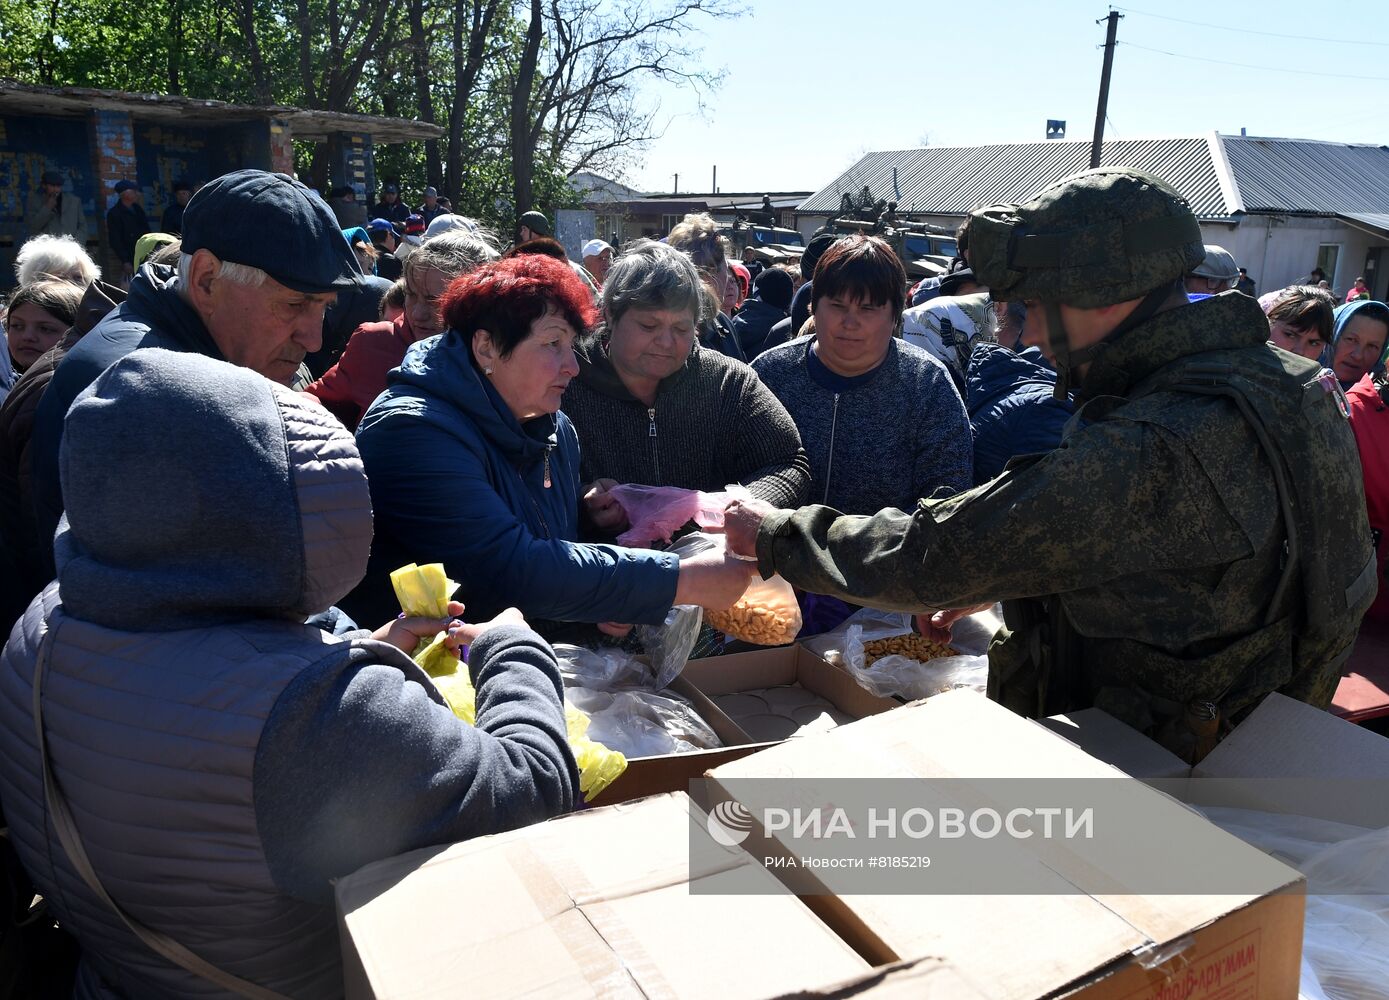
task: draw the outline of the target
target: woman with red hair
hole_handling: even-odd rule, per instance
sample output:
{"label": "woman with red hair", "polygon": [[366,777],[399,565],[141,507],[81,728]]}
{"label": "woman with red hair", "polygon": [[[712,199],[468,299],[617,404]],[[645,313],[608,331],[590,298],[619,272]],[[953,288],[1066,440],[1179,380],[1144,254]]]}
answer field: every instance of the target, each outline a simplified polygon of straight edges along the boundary
{"label": "woman with red hair", "polygon": [[750,563],[704,556],[682,561],[670,554],[579,542],[579,443],[572,425],[559,408],[564,390],[579,369],[573,348],[597,320],[591,294],[564,261],[528,254],[484,265],[454,280],[443,297],[441,312],[448,329],[442,336],[413,345],[361,422],[356,436],[370,483],[376,533],[367,577],[344,605],[360,621],[393,610],[389,573],[405,563],[443,562],[450,577],[462,582],[458,595],[472,621],[514,605],[532,619],[571,622],[661,623],[674,603],[726,609],[740,597],[751,576]]}

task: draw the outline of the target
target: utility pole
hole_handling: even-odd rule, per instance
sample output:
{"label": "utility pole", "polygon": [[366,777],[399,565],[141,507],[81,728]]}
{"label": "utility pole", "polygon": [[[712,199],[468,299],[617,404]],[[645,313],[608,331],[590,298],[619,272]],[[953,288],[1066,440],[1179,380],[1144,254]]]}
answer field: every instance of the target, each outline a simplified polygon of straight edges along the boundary
{"label": "utility pole", "polygon": [[1108,23],[1093,140],[1090,161],[1090,165],[1092,169],[1100,166],[1107,106],[1118,21],[1123,15],[1116,10],[1111,9],[1106,19]]}
{"label": "utility pole", "polygon": [[674,177],[674,186],[673,193],[678,194],[678,182],[679,174],[675,172]]}
{"label": "utility pole", "polygon": [[717,183],[717,165],[713,165],[711,187],[711,193],[717,194],[718,190]]}

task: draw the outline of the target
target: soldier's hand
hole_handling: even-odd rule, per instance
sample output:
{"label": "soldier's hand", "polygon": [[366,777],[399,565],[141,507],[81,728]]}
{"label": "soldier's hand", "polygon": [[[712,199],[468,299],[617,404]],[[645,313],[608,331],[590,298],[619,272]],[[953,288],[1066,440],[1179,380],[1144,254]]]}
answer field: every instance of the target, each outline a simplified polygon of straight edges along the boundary
{"label": "soldier's hand", "polygon": [[756,557],[756,542],[758,530],[765,517],[777,509],[765,501],[749,497],[745,499],[735,500],[724,511],[724,528],[727,550],[737,555],[749,558]]}
{"label": "soldier's hand", "polygon": [[920,614],[915,616],[915,628],[918,633],[929,640],[941,644],[948,644],[952,637],[954,623],[963,618],[992,607],[992,601],[980,605]]}

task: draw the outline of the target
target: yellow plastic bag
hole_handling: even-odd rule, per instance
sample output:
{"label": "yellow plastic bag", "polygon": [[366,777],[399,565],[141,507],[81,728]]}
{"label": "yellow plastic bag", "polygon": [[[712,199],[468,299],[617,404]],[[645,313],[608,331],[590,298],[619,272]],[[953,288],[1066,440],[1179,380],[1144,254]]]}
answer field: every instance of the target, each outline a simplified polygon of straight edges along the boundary
{"label": "yellow plastic bag", "polygon": [[[446,633],[441,631],[432,639],[421,639],[411,657],[429,676],[455,715],[468,725],[476,725],[476,693],[466,666],[445,646]],[[588,738],[589,716],[565,702],[567,738],[580,772],[580,789],[586,802],[600,793],[625,771],[628,762],[622,754]],[[442,564],[419,565],[412,563],[391,573],[391,583],[402,609],[409,616],[447,618],[447,603],[459,584],[447,577]]]}

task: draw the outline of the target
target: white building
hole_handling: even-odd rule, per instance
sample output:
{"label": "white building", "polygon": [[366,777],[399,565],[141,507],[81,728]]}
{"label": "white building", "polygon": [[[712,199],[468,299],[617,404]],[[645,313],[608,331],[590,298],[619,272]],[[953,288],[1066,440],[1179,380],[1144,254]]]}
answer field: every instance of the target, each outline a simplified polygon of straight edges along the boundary
{"label": "white building", "polygon": [[[1320,266],[1342,295],[1357,276],[1365,276],[1376,298],[1384,300],[1389,282],[1389,147],[1211,133],[1201,136],[1104,142],[1102,166],[1131,166],[1166,180],[1188,199],[1199,218],[1205,242],[1222,245],[1246,268],[1261,292],[1282,287]],[[896,201],[898,214],[952,227],[978,206],[1023,201],[1048,183],[1089,167],[1090,141],[1047,141],[1031,143],[965,147],[935,147],[871,153],[799,206],[797,227],[808,234],[838,211],[843,193],[857,199],[866,185],[873,199]]]}

